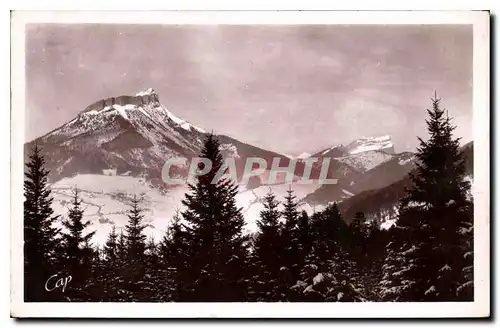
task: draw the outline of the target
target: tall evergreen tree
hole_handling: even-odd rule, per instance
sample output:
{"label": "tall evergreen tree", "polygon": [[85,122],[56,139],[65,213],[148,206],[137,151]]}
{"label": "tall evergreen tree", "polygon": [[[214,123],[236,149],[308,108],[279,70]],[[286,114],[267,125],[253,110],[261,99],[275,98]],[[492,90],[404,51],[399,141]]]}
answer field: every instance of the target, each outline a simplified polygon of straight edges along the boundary
{"label": "tall evergreen tree", "polygon": [[456,299],[456,291],[462,281],[462,270],[465,265],[463,257],[464,241],[460,232],[472,222],[472,205],[467,196],[470,185],[465,178],[464,159],[460,150],[459,139],[453,139],[452,133],[454,129],[446,111],[441,108],[440,99],[435,96],[432,100],[432,108],[427,110],[429,118],[426,122],[430,138],[426,141],[419,138],[420,143],[416,156],[418,160],[415,172],[410,175],[412,182],[401,202],[399,219],[396,226],[404,232],[399,234],[403,239],[391,244],[391,254],[404,254],[404,271],[401,278],[407,286],[398,297],[402,300],[417,301],[450,301]]}
{"label": "tall evergreen tree", "polygon": [[120,258],[118,241],[119,236],[114,225],[113,226],[111,231],[108,235],[103,251],[103,273],[102,278],[103,292],[102,290],[104,301],[118,301],[117,294],[119,282],[118,270],[121,265],[119,262]]}
{"label": "tall evergreen tree", "polygon": [[187,209],[181,213],[188,226],[188,230],[191,240],[196,241],[188,252],[192,259],[191,268],[192,277],[188,277],[189,282],[182,284],[191,291],[188,299],[203,301],[234,301],[247,299],[246,287],[247,243],[247,238],[243,234],[244,220],[240,209],[236,205],[235,197],[237,193],[237,186],[232,180],[220,178],[219,173],[224,172],[222,155],[219,150],[219,142],[213,135],[209,135],[205,141],[200,157],[210,160],[212,164],[211,168],[206,174],[197,176],[195,184],[189,184],[190,192],[186,194],[183,203]]}
{"label": "tall evergreen tree", "polygon": [[118,235],[116,231],[116,227],[114,224],[110,233],[109,233],[106,241],[104,247],[104,256],[107,262],[112,263],[116,263],[116,261],[118,257]]}
{"label": "tall evergreen tree", "polygon": [[300,276],[300,269],[303,263],[303,258],[300,257],[301,253],[299,247],[300,247],[298,226],[299,220],[298,202],[297,202],[296,197],[292,189],[288,188],[283,204],[282,217],[284,219],[284,223],[281,234],[281,237],[284,249],[283,254],[283,266],[287,269],[289,284],[293,285]]}
{"label": "tall evergreen tree", "polygon": [[151,302],[156,301],[161,301],[163,294],[159,289],[161,282],[165,279],[165,275],[163,271],[160,263],[159,252],[159,245],[152,236],[147,240],[145,252],[145,271],[144,286],[141,292],[141,296],[143,300]]}
{"label": "tall evergreen tree", "polygon": [[145,252],[146,248],[146,236],[143,231],[146,227],[144,223],[144,210],[140,206],[141,199],[134,194],[127,214],[128,222],[125,227],[126,231],[126,250],[127,258],[126,267],[127,267],[125,279],[126,288],[136,300],[139,294],[142,290],[144,283],[146,260]]}
{"label": "tall evergreen tree", "polygon": [[62,223],[65,229],[62,233],[62,249],[64,256],[63,263],[63,267],[67,275],[71,275],[72,279],[71,287],[68,291],[69,297],[75,300],[83,300],[85,292],[85,282],[90,276],[90,267],[91,259],[94,255],[90,246],[90,241],[96,231],[86,233],[84,230],[90,225],[90,221],[83,221],[84,210],[81,206],[82,202],[77,187],[73,191],[73,198],[68,214],[68,218],[63,220]]}
{"label": "tall evergreen tree", "polygon": [[126,235],[123,231],[123,229],[121,229],[117,241],[117,259],[119,264],[124,264],[127,260],[128,256],[127,245],[127,239]]}
{"label": "tall evergreen tree", "polygon": [[284,288],[280,269],[283,263],[283,248],[282,239],[280,235],[281,229],[279,203],[273,193],[270,190],[263,199],[262,204],[264,208],[260,212],[260,220],[256,221],[259,229],[254,242],[253,271],[256,276],[254,277],[252,291],[255,292],[256,300],[261,301],[279,301],[285,298],[286,287]]}
{"label": "tall evergreen tree", "polygon": [[128,219],[128,223],[125,227],[126,231],[127,245],[127,252],[130,262],[134,263],[143,259],[146,246],[146,236],[144,233],[145,226],[143,222],[144,218],[143,210],[140,206],[140,200],[134,193],[134,197],[131,201],[130,209],[127,214]]}
{"label": "tall evergreen tree", "polygon": [[132,296],[131,292],[127,290],[128,279],[130,275],[129,259],[128,252],[127,237],[122,228],[118,237],[117,244],[117,252],[116,271],[116,275],[112,285],[115,286],[116,295],[111,291],[111,295],[117,299],[111,299],[109,300],[124,301],[131,301],[133,296]]}
{"label": "tall evergreen tree", "polygon": [[46,280],[53,274],[57,273],[57,268],[55,267],[57,260],[57,248],[59,241],[59,229],[53,226],[60,216],[55,216],[52,207],[53,200],[48,183],[48,177],[49,171],[44,168],[45,161],[41,153],[41,149],[35,144],[29,157],[29,161],[26,165],[24,185],[24,298],[26,302],[46,301],[53,300],[53,294],[45,290],[44,285]]}

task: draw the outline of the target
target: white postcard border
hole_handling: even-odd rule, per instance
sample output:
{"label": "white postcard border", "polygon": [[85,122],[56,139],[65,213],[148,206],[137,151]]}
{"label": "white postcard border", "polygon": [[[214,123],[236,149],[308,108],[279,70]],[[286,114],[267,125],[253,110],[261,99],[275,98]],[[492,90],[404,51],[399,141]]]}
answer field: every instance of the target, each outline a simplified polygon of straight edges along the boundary
{"label": "white postcard border", "polygon": [[[489,13],[480,11],[470,12],[446,11],[390,11],[385,12],[367,11],[334,12],[330,11],[269,11],[265,12],[195,11],[77,11],[18,11],[12,13],[11,30],[11,247],[11,315],[17,317],[103,317],[114,318],[229,317],[286,317],[293,318],[316,317],[320,318],[371,317],[487,317],[490,313],[490,173],[489,131],[490,91],[489,78]],[[474,196],[475,284],[475,301],[459,303],[221,303],[24,303],[23,298],[23,218],[22,202],[23,198],[23,153],[25,116],[25,37],[24,30],[26,23],[46,23],[173,24],[365,24],[473,24],[473,87],[474,179],[473,192]]]}

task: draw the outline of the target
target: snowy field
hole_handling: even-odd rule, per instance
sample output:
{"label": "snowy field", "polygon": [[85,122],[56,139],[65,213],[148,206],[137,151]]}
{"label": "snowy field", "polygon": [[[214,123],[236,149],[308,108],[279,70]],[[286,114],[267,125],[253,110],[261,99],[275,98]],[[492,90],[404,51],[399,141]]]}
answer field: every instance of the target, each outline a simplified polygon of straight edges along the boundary
{"label": "snowy field", "polygon": [[[98,244],[103,245],[114,224],[118,232],[125,228],[128,219],[126,215],[130,202],[134,194],[143,199],[141,205],[145,210],[145,222],[148,226],[145,230],[146,235],[157,240],[162,238],[175,212],[182,209],[181,201],[188,190],[184,185],[175,187],[163,194],[142,179],[128,176],[115,176],[80,174],[74,177],[63,179],[51,186],[54,198],[54,211],[63,217],[67,217],[72,195],[72,189],[77,187],[83,202],[84,218],[90,221],[89,231],[96,231],[93,242]],[[257,228],[256,222],[262,208],[261,199],[271,188],[279,201],[283,201],[291,184],[279,184],[277,185],[266,185],[250,190],[240,186],[240,192],[236,198],[238,206],[242,208],[246,222],[245,232],[254,232]],[[305,185],[292,183],[291,187],[297,197],[298,201],[319,187],[317,184]],[[318,207],[314,208],[305,203],[300,206],[309,213],[323,209]]]}

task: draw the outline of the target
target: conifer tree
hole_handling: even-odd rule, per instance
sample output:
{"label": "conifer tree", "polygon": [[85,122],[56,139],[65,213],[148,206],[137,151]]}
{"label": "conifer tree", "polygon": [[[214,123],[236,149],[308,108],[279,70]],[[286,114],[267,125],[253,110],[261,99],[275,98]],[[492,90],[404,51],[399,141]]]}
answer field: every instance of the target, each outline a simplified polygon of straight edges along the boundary
{"label": "conifer tree", "polygon": [[125,234],[121,228],[117,241],[117,258],[119,265],[124,264],[127,260],[128,256],[127,247],[127,238]]}
{"label": "conifer tree", "polygon": [[286,288],[283,288],[283,282],[281,279],[281,273],[280,269],[283,262],[283,246],[280,234],[281,230],[279,203],[276,199],[275,195],[270,190],[263,199],[262,203],[264,208],[260,212],[260,219],[257,223],[259,230],[255,238],[254,247],[253,265],[255,269],[254,271],[256,275],[253,280],[253,292],[255,292],[256,300],[261,301],[276,301],[283,300],[285,296]]}
{"label": "conifer tree", "polygon": [[75,300],[83,300],[86,291],[84,287],[87,280],[91,275],[90,266],[94,255],[90,245],[90,241],[96,231],[86,233],[84,230],[92,223],[83,220],[84,209],[81,206],[82,202],[77,187],[73,191],[73,198],[68,214],[68,218],[61,221],[66,230],[62,232],[62,250],[64,255],[63,264],[64,271],[67,275],[71,275],[72,279],[71,287],[68,291],[69,297]]}
{"label": "conifer tree", "polygon": [[83,248],[84,254],[82,263],[88,273],[87,277],[82,285],[82,299],[85,301],[105,301],[105,296],[103,292],[104,285],[102,280],[103,274],[103,262],[102,251],[99,245],[93,246],[90,241],[86,241]]}
{"label": "conifer tree", "polygon": [[159,289],[161,281],[163,280],[165,276],[162,272],[160,265],[159,254],[159,246],[156,242],[152,236],[147,240],[145,252],[145,274],[144,285],[141,292],[141,298],[145,301],[149,301],[149,302],[161,300],[162,293]]}
{"label": "conifer tree", "polygon": [[193,241],[189,239],[189,235],[181,222],[180,214],[176,213],[166,233],[160,242],[159,247],[159,260],[161,264],[161,269],[164,275],[164,279],[160,283],[162,294],[160,298],[166,301],[178,301],[186,299],[186,292],[187,288],[183,284],[187,281],[191,281],[193,272],[190,265],[190,260],[188,256],[188,250],[191,249]]}
{"label": "conifer tree", "polygon": [[293,191],[289,188],[285,197],[285,201],[283,203],[282,218],[284,219],[284,223],[281,234],[281,237],[283,245],[283,266],[287,273],[290,286],[294,284],[300,276],[300,269],[303,263],[303,258],[300,258],[298,223],[299,219],[298,203]]}
{"label": "conifer tree", "polygon": [[108,235],[103,251],[104,258],[103,261],[103,273],[102,277],[103,283],[103,297],[105,301],[118,301],[117,295],[119,278],[118,275],[118,270],[121,264],[119,262],[120,258],[118,241],[119,235],[117,234],[115,225],[114,224],[111,231]]}
{"label": "conifer tree", "polygon": [[41,149],[35,144],[29,157],[29,161],[26,165],[24,185],[24,300],[28,302],[45,301],[52,300],[53,295],[46,291],[44,287],[45,282],[52,274],[57,273],[56,263],[57,263],[57,252],[59,240],[59,229],[54,227],[54,223],[58,220],[59,216],[54,215],[52,208],[53,199],[48,184],[48,177],[49,171],[44,168],[45,161],[41,153]]}
{"label": "conifer tree", "polygon": [[187,297],[191,300],[206,301],[232,301],[245,300],[247,296],[246,269],[248,252],[247,237],[243,235],[244,220],[240,209],[236,204],[235,198],[238,186],[231,179],[223,179],[219,176],[220,172],[224,172],[222,155],[219,150],[219,142],[213,135],[209,135],[205,142],[200,156],[211,161],[211,169],[205,174],[197,176],[195,183],[189,185],[190,192],[186,194],[183,203],[187,209],[181,214],[188,227],[189,237],[193,242],[188,252],[192,260],[190,267],[192,275],[183,285],[191,291]]}
{"label": "conifer tree", "polygon": [[116,264],[116,261],[118,257],[118,235],[116,231],[116,227],[114,224],[111,231],[108,235],[107,239],[104,246],[104,256],[106,261],[111,264]]}
{"label": "conifer tree", "polygon": [[[456,297],[456,291],[462,280],[462,270],[465,265],[463,256],[465,244],[460,232],[472,221],[472,204],[467,198],[467,192],[471,185],[465,180],[464,159],[460,150],[459,139],[453,139],[452,133],[454,129],[446,111],[441,108],[440,99],[435,96],[432,100],[432,108],[427,110],[429,118],[426,122],[430,138],[426,141],[419,138],[420,144],[417,150],[417,166],[415,172],[410,175],[411,184],[401,202],[399,219],[397,225],[403,240],[392,244],[392,254],[399,252],[404,255],[404,268],[402,280],[411,286],[398,296],[400,300],[419,301],[453,301]],[[411,240],[413,244],[409,248],[404,240]]]}
{"label": "conifer tree", "polygon": [[146,247],[146,236],[144,233],[145,226],[143,222],[144,218],[143,209],[139,207],[140,200],[135,194],[131,202],[130,208],[127,214],[128,219],[128,223],[125,227],[126,231],[127,243],[127,254],[130,262],[133,263],[140,261],[144,258],[144,254]]}
{"label": "conifer tree", "polygon": [[126,250],[127,258],[126,267],[127,267],[125,279],[126,288],[132,297],[137,298],[144,284],[145,270],[145,265],[146,235],[144,234],[145,224],[143,223],[144,217],[143,210],[140,206],[140,200],[135,194],[134,196],[127,214],[128,222],[125,227],[126,231]]}
{"label": "conifer tree", "polygon": [[128,254],[127,237],[122,228],[118,237],[117,244],[117,253],[116,274],[113,280],[112,286],[116,286],[116,296],[111,290],[111,295],[117,299],[110,299],[110,301],[128,301],[132,300],[132,295],[127,289],[128,280],[130,273],[129,274],[130,269],[128,260],[129,258]]}

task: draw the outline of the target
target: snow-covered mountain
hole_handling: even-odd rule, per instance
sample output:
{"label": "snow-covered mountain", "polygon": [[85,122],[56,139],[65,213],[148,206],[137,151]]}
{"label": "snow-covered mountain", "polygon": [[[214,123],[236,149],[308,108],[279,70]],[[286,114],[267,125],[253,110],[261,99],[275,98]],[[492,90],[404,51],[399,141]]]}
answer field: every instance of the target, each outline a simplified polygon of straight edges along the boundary
{"label": "snow-covered mountain", "polygon": [[[161,169],[167,159],[181,156],[189,158],[195,156],[201,147],[204,136],[204,131],[188,122],[181,120],[160,104],[158,95],[151,88],[134,96],[125,96],[113,97],[98,101],[87,107],[69,122],[26,145],[24,150],[28,151],[34,142],[43,147],[47,160],[47,167],[51,170],[50,180],[55,181],[78,174],[125,174],[136,177],[143,177],[148,181],[160,187]],[[177,167],[178,173],[183,175],[185,168]]]}
{"label": "snow-covered mountain", "polygon": [[381,188],[401,179],[414,168],[414,157],[412,153],[406,152],[395,155],[394,146],[391,136],[386,135],[375,137],[364,137],[353,141],[346,145],[334,145],[318,152],[311,157],[318,157],[321,163],[326,157],[337,166],[343,165],[342,169],[336,172],[339,183],[332,185],[323,185],[312,193],[308,195],[304,198],[304,202],[313,205],[323,205],[334,201],[341,202],[361,192],[371,189]]}
{"label": "snow-covered mountain", "polygon": [[385,152],[390,154],[394,154],[394,147],[391,136],[387,135],[376,137],[366,137],[358,139],[352,142],[346,146],[346,151],[350,154],[356,154],[369,151],[374,151],[376,150]]}
{"label": "snow-covered mountain", "polygon": [[336,144],[317,152],[309,157],[322,158],[334,158],[353,165],[364,170],[371,168],[381,163],[384,159],[391,158],[386,155],[394,154],[394,147],[391,136],[387,135],[374,137],[364,137],[355,140],[346,145],[340,144]]}

